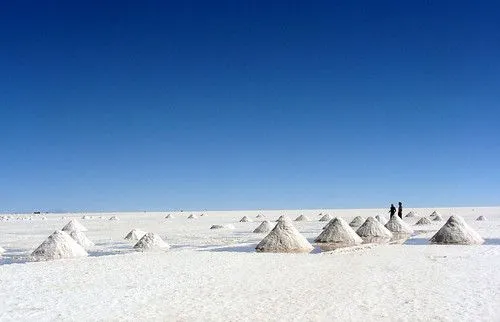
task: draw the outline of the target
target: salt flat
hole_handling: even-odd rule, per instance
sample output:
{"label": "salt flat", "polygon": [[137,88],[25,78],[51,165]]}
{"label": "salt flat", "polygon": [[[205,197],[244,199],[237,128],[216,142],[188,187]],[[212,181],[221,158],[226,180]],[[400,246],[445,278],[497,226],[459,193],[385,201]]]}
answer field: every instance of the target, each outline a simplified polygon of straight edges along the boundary
{"label": "salt flat", "polygon": [[[170,212],[175,218],[165,219],[166,213],[109,213],[89,214],[93,219],[79,219],[85,214],[48,214],[44,221],[38,215],[30,220],[13,219],[0,222],[0,246],[7,250],[0,259],[0,321],[53,320],[96,321],[136,320],[201,321],[329,321],[333,320],[352,321],[500,321],[500,208],[477,208],[449,208],[405,209],[415,211],[418,216],[405,219],[417,233],[403,245],[362,245],[326,252],[315,249],[311,254],[285,254],[255,253],[255,245],[266,235],[251,233],[261,222],[255,215],[262,213],[272,221],[284,213],[293,219],[301,214],[307,215],[312,221],[294,222],[295,227],[312,243],[326,223],[319,221],[319,213],[341,216],[349,222],[356,216],[387,215],[387,209],[337,210],[303,210],[210,212]],[[63,227],[71,218],[76,218],[89,229],[85,233],[97,246],[88,250],[90,257],[44,262],[29,262],[26,257],[55,230]],[[429,245],[427,241],[444,223],[451,214],[461,215],[486,241],[482,246],[455,246]],[[135,252],[132,243],[122,239],[133,228],[158,233],[172,248],[164,252]],[[412,225],[422,216],[429,216],[434,209],[442,214],[444,221],[425,226]],[[235,229],[209,229],[213,224],[233,224]],[[245,214],[255,222],[238,222]],[[474,221],[479,215],[484,215],[487,221]],[[198,219],[186,219],[191,213],[196,214]],[[25,219],[32,215],[13,215]],[[107,219],[117,215],[117,222]]]}

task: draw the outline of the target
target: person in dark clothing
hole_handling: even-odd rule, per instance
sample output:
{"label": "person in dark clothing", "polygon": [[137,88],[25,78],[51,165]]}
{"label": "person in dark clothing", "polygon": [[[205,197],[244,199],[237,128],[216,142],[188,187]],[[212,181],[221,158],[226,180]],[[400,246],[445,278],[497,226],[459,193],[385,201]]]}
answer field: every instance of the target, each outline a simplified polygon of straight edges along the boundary
{"label": "person in dark clothing", "polygon": [[400,201],[398,204],[398,215],[402,220],[403,216],[403,209],[402,204]]}
{"label": "person in dark clothing", "polygon": [[389,210],[390,216],[390,218],[392,218],[396,212],[396,209],[394,205],[392,204],[391,203],[390,212]]}

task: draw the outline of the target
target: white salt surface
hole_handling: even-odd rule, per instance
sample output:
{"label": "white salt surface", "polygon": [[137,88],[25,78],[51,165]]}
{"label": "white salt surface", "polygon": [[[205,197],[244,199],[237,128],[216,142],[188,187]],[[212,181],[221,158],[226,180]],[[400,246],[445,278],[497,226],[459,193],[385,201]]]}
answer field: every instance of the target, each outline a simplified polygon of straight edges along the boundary
{"label": "white salt surface", "polygon": [[[295,254],[258,253],[253,249],[264,235],[251,233],[256,226],[237,222],[243,215],[254,216],[262,212],[269,218],[275,218],[284,213],[294,218],[303,213],[313,218],[320,212],[333,213],[350,221],[358,214],[366,217],[384,213],[385,209],[359,210],[298,210],[226,212],[208,212],[197,220],[186,220],[188,214],[178,213],[166,223],[164,219],[165,213],[145,213],[91,214],[95,217],[118,215],[121,221],[112,222],[97,219],[86,221],[87,235],[96,245],[87,257],[43,262],[26,262],[25,258],[53,232],[62,227],[61,216],[80,219],[82,214],[47,214],[47,220],[7,220],[0,223],[0,244],[6,251],[0,259],[0,321],[46,321],[61,320],[84,321],[128,321],[149,320],[186,321],[395,321],[500,321],[500,231],[500,208],[439,208],[444,219],[454,214],[461,215],[473,229],[486,240],[483,245],[430,245],[427,240],[443,225],[434,223],[419,231],[403,245],[362,245],[325,253]],[[130,243],[122,239],[135,226],[168,237],[169,252],[134,252]],[[320,233],[324,223],[316,221],[294,222],[294,226],[311,242]],[[208,230],[214,222],[224,224],[234,223],[235,230]],[[406,209],[427,215],[436,209]],[[412,226],[419,218],[404,218]],[[475,221],[479,215],[484,215],[489,221]]]}

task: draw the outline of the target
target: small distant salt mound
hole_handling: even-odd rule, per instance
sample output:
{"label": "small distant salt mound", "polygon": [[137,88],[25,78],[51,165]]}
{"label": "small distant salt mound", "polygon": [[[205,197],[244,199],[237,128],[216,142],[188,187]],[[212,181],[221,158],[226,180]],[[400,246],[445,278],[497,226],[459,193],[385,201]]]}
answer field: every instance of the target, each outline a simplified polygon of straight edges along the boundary
{"label": "small distant salt mound", "polygon": [[111,221],[117,221],[120,219],[116,216],[113,216],[108,219]]}
{"label": "small distant salt mound", "polygon": [[147,233],[132,247],[135,249],[140,251],[161,250],[165,250],[170,248],[170,247],[165,241],[164,242],[160,236],[154,233]]}
{"label": "small distant salt mound", "polygon": [[39,218],[42,220],[47,220],[47,217],[43,216]]}
{"label": "small distant salt mound", "polygon": [[422,217],[422,218],[418,220],[415,224],[416,225],[429,225],[433,223],[427,218],[425,217]]}
{"label": "small distant salt mound", "polygon": [[295,220],[296,221],[310,221],[310,220],[307,216],[303,215],[298,216]]}
{"label": "small distant salt mound", "polygon": [[230,224],[224,224],[222,225],[213,225],[209,228],[212,229],[235,229],[234,225]]}
{"label": "small distant salt mound", "polygon": [[137,241],[141,239],[147,232],[144,231],[139,229],[132,229],[124,238],[124,239],[132,241]]}
{"label": "small distant salt mound", "polygon": [[258,218],[265,218],[265,216],[261,214],[259,214],[255,217]]}
{"label": "small distant salt mound", "polygon": [[283,220],[278,222],[272,231],[257,245],[256,250],[258,252],[309,252],[313,250],[313,246],[309,243],[305,237],[301,235],[299,231],[294,227],[291,221],[287,220]]}
{"label": "small distant salt mound", "polygon": [[440,214],[436,214],[433,218],[432,220],[435,221],[442,221],[443,219]]}
{"label": "small distant salt mound", "polygon": [[371,237],[392,238],[393,234],[379,222],[373,217],[368,217],[364,223],[357,229],[356,233],[361,237]]}
{"label": "small distant salt mound", "polygon": [[194,214],[190,214],[187,218],[188,219],[196,219],[199,218],[195,215]]}
{"label": "small distant salt mound", "polygon": [[241,218],[239,222],[252,222],[252,220],[246,216],[245,216]]}
{"label": "small distant salt mound", "polygon": [[174,218],[174,216],[170,214],[167,214],[167,216],[165,216],[165,219],[170,219]]}
{"label": "small distant salt mound", "polygon": [[484,221],[487,219],[485,217],[481,215],[482,216],[477,217],[476,220],[479,221]]}
{"label": "small distant salt mound", "polygon": [[431,213],[430,217],[433,217],[440,214],[436,211],[435,211]]}
{"label": "small distant salt mound", "polygon": [[86,249],[94,246],[95,244],[90,240],[87,237],[83,232],[79,231],[71,231],[69,234],[79,245]]}
{"label": "small distant salt mound", "polygon": [[87,231],[87,228],[82,225],[78,220],[74,219],[71,220],[61,229],[66,232],[77,231]]}
{"label": "small distant salt mound", "polygon": [[325,222],[323,221],[328,221],[332,220],[332,217],[328,214],[326,214],[320,218],[319,221]]}
{"label": "small distant salt mound", "polygon": [[315,242],[322,243],[337,243],[345,245],[350,245],[361,244],[363,241],[356,233],[348,224],[345,220],[339,217],[336,217],[331,221],[315,240]]}
{"label": "small distant salt mound", "polygon": [[203,213],[199,216],[203,217],[205,214]]}
{"label": "small distant salt mound", "polygon": [[80,218],[84,220],[92,219],[92,216],[85,215]]}
{"label": "small distant salt mound", "polygon": [[430,240],[431,243],[442,244],[461,244],[465,245],[474,244],[480,244],[484,243],[484,239],[466,223],[462,217],[456,216],[451,216],[448,220],[440,229]]}
{"label": "small distant salt mound", "polygon": [[357,216],[348,224],[352,227],[358,227],[362,225],[365,221],[365,218],[364,218],[360,216]]}
{"label": "small distant salt mound", "polygon": [[88,256],[88,254],[83,247],[78,244],[70,235],[63,231],[56,231],[46,239],[31,255],[34,260],[50,260],[67,258],[82,257]]}
{"label": "small distant salt mound", "polygon": [[385,225],[386,228],[390,231],[394,233],[405,234],[413,234],[413,229],[398,216],[394,215],[390,219]]}
{"label": "small distant salt mound", "polygon": [[376,220],[378,221],[383,225],[385,225],[388,221],[386,217],[382,215],[378,215],[374,217],[376,218],[374,219],[378,219]]}
{"label": "small distant salt mound", "polygon": [[254,233],[266,233],[270,232],[272,228],[272,224],[269,221],[265,220],[267,221],[263,221],[253,232]]}
{"label": "small distant salt mound", "polygon": [[407,217],[415,217],[416,213],[415,215],[415,212],[411,211],[406,215],[404,216]]}
{"label": "small distant salt mound", "polygon": [[288,216],[284,215],[281,215],[276,221],[276,222],[287,221],[291,221],[291,220]]}

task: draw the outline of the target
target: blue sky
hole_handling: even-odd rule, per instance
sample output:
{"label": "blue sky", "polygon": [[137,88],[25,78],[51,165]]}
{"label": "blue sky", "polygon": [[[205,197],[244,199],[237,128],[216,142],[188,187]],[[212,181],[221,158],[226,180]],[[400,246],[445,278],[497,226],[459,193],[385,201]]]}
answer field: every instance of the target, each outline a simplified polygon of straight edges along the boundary
{"label": "blue sky", "polygon": [[326,1],[302,2],[234,1],[126,2],[106,1],[5,1],[0,6],[0,211],[65,210],[107,210],[345,208],[385,207],[400,200],[409,207],[429,206],[500,205],[500,6],[494,1]]}

